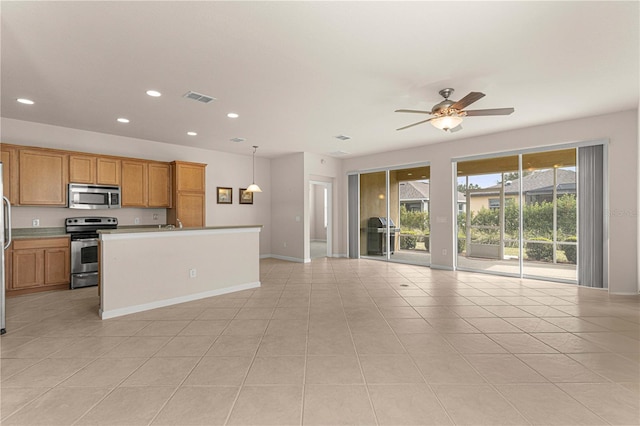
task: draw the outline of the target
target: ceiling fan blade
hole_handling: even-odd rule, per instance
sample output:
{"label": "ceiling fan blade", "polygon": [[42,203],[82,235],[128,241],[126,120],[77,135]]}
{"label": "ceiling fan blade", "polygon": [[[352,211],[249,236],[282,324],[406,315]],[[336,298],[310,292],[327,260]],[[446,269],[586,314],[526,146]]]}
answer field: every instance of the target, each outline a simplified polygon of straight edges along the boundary
{"label": "ceiling fan blade", "polygon": [[430,118],[426,120],[425,120],[415,123],[408,125],[397,129],[395,129],[399,131],[400,130],[406,129],[414,126],[428,122],[432,120],[434,118]]}
{"label": "ceiling fan blade", "polygon": [[451,108],[461,110],[485,96],[485,94],[480,92],[470,92],[470,93],[449,107]]}
{"label": "ceiling fan blade", "polygon": [[514,112],[514,108],[498,108],[494,109],[474,110],[469,110],[465,111],[467,116],[481,116],[504,115],[509,115]]}
{"label": "ceiling fan blade", "polygon": [[429,111],[416,110],[406,109],[397,109],[399,110],[395,110],[395,112],[410,113],[416,113],[427,114],[431,114],[431,112]]}

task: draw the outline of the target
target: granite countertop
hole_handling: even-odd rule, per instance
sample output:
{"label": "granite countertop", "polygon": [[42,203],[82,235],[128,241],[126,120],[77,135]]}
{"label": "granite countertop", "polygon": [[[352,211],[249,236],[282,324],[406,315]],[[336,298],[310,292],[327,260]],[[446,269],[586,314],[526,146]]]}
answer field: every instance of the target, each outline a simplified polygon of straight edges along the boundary
{"label": "granite countertop", "polygon": [[16,228],[12,229],[12,239],[16,240],[20,239],[41,238],[67,237],[69,236],[65,231],[65,227],[37,227],[35,228]]}

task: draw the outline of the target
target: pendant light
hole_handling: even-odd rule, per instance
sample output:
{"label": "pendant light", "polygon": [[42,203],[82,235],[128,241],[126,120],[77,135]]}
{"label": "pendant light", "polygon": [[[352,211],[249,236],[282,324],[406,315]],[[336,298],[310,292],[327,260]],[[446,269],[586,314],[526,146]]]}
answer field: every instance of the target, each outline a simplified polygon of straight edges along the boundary
{"label": "pendant light", "polygon": [[252,166],[253,173],[253,177],[252,184],[245,190],[248,192],[262,192],[262,191],[259,186],[255,183],[255,154],[258,147],[259,146],[253,146],[254,149],[253,154],[253,163],[252,161],[253,167]]}

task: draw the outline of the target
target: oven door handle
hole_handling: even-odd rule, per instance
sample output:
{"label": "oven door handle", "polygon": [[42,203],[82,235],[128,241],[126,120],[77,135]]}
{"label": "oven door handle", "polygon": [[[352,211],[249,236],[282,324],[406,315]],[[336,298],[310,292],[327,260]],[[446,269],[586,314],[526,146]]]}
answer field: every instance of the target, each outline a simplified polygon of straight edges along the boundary
{"label": "oven door handle", "polygon": [[97,242],[100,240],[97,238],[88,238],[86,239],[78,239],[71,241],[74,242]]}

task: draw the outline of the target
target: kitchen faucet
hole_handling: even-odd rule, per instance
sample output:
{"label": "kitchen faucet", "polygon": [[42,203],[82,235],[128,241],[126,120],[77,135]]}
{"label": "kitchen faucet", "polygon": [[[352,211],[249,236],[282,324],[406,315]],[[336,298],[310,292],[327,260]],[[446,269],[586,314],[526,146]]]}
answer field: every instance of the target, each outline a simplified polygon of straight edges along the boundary
{"label": "kitchen faucet", "polygon": [[183,227],[183,225],[181,221],[179,220],[181,219],[176,218],[177,224],[178,222],[178,226],[181,230]]}

